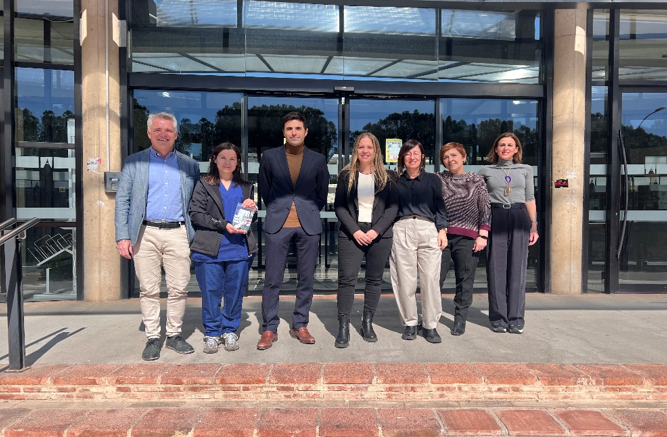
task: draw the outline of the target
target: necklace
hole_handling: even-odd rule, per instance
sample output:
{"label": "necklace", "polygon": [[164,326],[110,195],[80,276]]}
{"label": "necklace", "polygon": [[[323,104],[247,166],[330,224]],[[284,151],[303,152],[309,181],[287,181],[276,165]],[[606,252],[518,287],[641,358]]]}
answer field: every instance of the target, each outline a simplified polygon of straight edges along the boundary
{"label": "necklace", "polygon": [[506,185],[504,190],[504,194],[507,198],[511,192],[512,188],[510,184],[511,180],[512,180],[509,174],[512,168],[510,164],[510,166],[507,171],[506,169],[501,166],[500,165],[501,170],[505,173],[505,177],[504,179],[506,183]]}

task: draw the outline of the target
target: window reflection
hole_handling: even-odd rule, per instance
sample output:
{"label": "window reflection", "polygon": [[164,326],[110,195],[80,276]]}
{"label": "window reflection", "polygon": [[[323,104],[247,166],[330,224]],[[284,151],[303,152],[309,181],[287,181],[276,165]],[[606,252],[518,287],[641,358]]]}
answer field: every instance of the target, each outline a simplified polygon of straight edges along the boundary
{"label": "window reflection", "polygon": [[306,30],[322,32],[339,32],[339,17],[338,6],[333,5],[298,3],[291,3],[245,0],[244,5],[244,28],[256,28],[290,30]]}
{"label": "window reflection", "polygon": [[241,107],[242,95],[238,93],[200,92],[145,90],[134,90],[134,150],[139,151],[150,147],[150,142],[146,134],[148,114],[160,112],[168,112],[174,114],[178,122],[179,135],[175,145],[176,149],[188,155],[201,162],[200,166],[205,172],[208,168],[208,161],[214,147],[223,142],[229,141],[241,147]]}
{"label": "window reflection", "polygon": [[73,20],[66,18],[59,21],[52,19],[35,19],[15,18],[15,35],[16,52],[15,56],[17,61],[64,64],[74,64],[73,45]]}
{"label": "window reflection", "polygon": [[513,40],[516,36],[516,30],[517,18],[515,13],[470,11],[460,10],[441,10],[442,28],[442,36],[447,37],[462,37],[507,40]]}
{"label": "window reflection", "polygon": [[665,66],[665,45],[667,41],[667,10],[645,11],[625,10],[621,12],[620,33],[620,61],[619,76],[621,80],[639,79],[646,80],[667,80],[667,66]]}
{"label": "window reflection", "polygon": [[154,2],[146,2],[151,20],[151,24],[160,27],[191,26],[235,26],[237,23],[237,0],[199,0],[186,2],[179,0],[154,0]]}
{"label": "window reflection", "polygon": [[15,11],[20,14],[42,15],[48,17],[73,18],[73,0],[21,0],[16,2]]}
{"label": "window reflection", "polygon": [[345,21],[345,33],[357,33],[415,35],[426,34],[435,35],[436,25],[435,9],[413,8],[357,6],[346,6],[344,9]]}
{"label": "window reflection", "polygon": [[74,119],[74,73],[70,71],[23,68],[16,68],[16,82],[18,106],[16,112],[16,135],[17,141],[47,142],[57,142],[68,143],[73,135],[68,135],[68,123]]}
{"label": "window reflection", "polygon": [[603,80],[607,77],[607,71],[609,55],[609,10],[595,10],[593,14],[593,27],[592,31],[593,35],[592,58],[592,78]]}
{"label": "window reflection", "polygon": [[[539,66],[542,52],[539,11],[489,12],[382,6],[354,6],[247,0],[243,1],[243,20],[230,28],[202,25],[199,8],[206,8],[207,1],[179,2],[164,0],[158,3],[162,9],[151,10],[133,2],[132,43],[132,67],[135,72],[185,73],[190,72],[218,75],[242,75],[259,77],[348,78],[356,80],[373,80],[539,83],[540,76]],[[223,1],[217,14],[235,16],[235,9]],[[165,30],[156,25],[156,14],[169,11],[169,18],[163,18]],[[437,14],[441,14],[443,25],[441,35],[436,34]]]}
{"label": "window reflection", "polygon": [[16,175],[17,219],[22,220],[38,217],[43,220],[72,221],[76,220],[75,177],[76,162],[74,149],[16,148]]}

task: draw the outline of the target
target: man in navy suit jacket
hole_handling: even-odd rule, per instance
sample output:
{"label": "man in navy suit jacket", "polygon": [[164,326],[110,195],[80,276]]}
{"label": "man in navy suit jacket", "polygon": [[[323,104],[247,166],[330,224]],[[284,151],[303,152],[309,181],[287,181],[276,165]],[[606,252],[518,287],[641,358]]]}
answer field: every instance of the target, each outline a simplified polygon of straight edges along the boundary
{"label": "man in navy suit jacket", "polygon": [[305,344],[314,344],[315,340],[307,329],[313,293],[313,281],[322,229],[320,211],[326,204],[328,191],[329,175],[325,157],[305,147],[304,141],[308,133],[307,122],[304,116],[297,112],[292,112],[283,117],[283,132],[286,145],[263,152],[259,173],[259,190],[266,207],[266,216],[263,228],[266,238],[266,267],[262,301],[263,333],[257,345],[258,350],[268,350],[277,339],[279,296],[284,277],[284,272],[288,251],[292,240],[296,245],[298,282],[290,335]]}

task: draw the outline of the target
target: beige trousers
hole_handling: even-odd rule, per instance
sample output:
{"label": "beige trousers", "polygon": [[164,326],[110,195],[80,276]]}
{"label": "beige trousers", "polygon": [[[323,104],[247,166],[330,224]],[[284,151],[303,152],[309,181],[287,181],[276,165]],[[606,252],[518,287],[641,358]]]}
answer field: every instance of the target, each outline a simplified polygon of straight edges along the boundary
{"label": "beige trousers", "polygon": [[187,293],[187,286],[191,278],[190,267],[190,254],[189,243],[185,226],[173,229],[162,229],[142,225],[137,243],[133,248],[135,271],[140,283],[140,305],[147,338],[159,338],[161,333],[160,322],[160,291],[162,266],[164,269],[168,293],[167,308],[166,333],[169,337],[180,334],[186,305]]}
{"label": "beige trousers", "polygon": [[418,314],[416,294],[418,273],[420,289],[422,312],[422,326],[426,329],[433,329],[437,327],[442,311],[442,299],[439,284],[439,276],[442,253],[437,244],[437,231],[434,223],[415,219],[406,219],[395,223],[393,229],[393,243],[390,258],[391,278],[392,286],[402,321],[405,326],[416,326],[418,322]]}

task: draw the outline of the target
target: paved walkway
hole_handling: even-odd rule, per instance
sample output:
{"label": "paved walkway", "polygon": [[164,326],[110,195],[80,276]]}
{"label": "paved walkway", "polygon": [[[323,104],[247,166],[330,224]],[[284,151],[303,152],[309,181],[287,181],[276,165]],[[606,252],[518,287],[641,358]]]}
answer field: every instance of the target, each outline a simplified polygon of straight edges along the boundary
{"label": "paved walkway", "polygon": [[[379,342],[367,343],[354,333],[349,349],[335,349],[333,343],[337,325],[334,298],[315,298],[309,327],[318,343],[304,346],[287,335],[293,298],[282,298],[280,340],[269,350],[259,351],[254,348],[260,332],[260,301],[256,298],[245,299],[240,350],[209,355],[202,353],[199,299],[189,300],[183,333],[197,349],[193,355],[180,355],[165,349],[157,363],[143,363],[139,357],[145,341],[136,300],[109,303],[59,302],[26,304],[27,360],[32,367],[23,373],[0,372],[0,437],[143,436],[351,437],[420,436],[667,436],[667,335],[663,326],[667,317],[667,295],[591,295],[571,297],[533,294],[528,296],[526,328],[524,335],[496,334],[488,328],[485,299],[477,294],[464,337],[449,336],[452,319],[451,296],[445,296],[440,331],[444,343],[433,345],[423,339],[404,341],[393,297],[382,298],[376,321]],[[0,342],[0,365],[7,365],[7,343]],[[0,337],[7,338],[6,325],[0,324]],[[360,315],[352,321],[358,330]]]}
{"label": "paved walkway", "polygon": [[[503,362],[568,363],[667,363],[667,295],[600,295],[564,296],[528,294],[525,332],[521,335],[493,333],[489,328],[486,297],[476,293],[465,335],[453,338],[449,333],[453,318],[452,295],[445,295],[443,299],[444,312],[438,330],[444,341],[440,344],[429,344],[422,338],[405,342],[401,336],[403,330],[393,296],[386,296],[381,299],[375,322],[379,342],[365,343],[357,332],[352,332],[350,348],[337,350],[333,345],[337,327],[335,297],[314,298],[309,329],[318,341],[315,345],[302,345],[288,335],[294,299],[290,297],[281,297],[279,340],[270,350],[258,351],[255,346],[261,331],[261,300],[256,297],[244,299],[239,351],[209,355],[202,353],[201,299],[189,299],[182,333],[196,348],[195,354],[182,356],[164,348],[160,363],[229,363],[338,362]],[[26,355],[29,364],[139,363],[145,342],[138,300],[104,303],[74,302],[35,302],[25,304]],[[358,297],[354,307],[357,313],[351,320],[356,331],[360,327],[362,303]],[[7,363],[7,342],[0,340],[0,366]],[[7,338],[6,323],[0,323],[0,339]]]}

